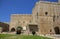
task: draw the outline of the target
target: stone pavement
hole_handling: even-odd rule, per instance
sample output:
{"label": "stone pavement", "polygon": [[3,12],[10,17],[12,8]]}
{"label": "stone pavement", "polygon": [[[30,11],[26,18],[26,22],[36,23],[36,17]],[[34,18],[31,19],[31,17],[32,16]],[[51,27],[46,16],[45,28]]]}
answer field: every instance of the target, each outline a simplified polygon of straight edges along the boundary
{"label": "stone pavement", "polygon": [[55,39],[60,39],[60,35],[55,35],[57,34],[53,35],[47,35],[44,37],[49,37]]}
{"label": "stone pavement", "polygon": [[55,35],[51,37],[54,37],[54,39],[60,39],[60,35]]}

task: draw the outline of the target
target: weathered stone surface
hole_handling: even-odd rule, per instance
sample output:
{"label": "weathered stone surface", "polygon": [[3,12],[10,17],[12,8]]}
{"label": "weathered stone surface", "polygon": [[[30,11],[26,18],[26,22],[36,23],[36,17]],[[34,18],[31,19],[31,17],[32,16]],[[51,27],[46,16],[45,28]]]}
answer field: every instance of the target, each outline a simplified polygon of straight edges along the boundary
{"label": "weathered stone surface", "polygon": [[[29,27],[28,29],[29,26],[28,27],[29,24],[29,23],[38,25],[38,27],[39,31],[36,33],[43,34],[50,34],[51,32],[54,33],[55,33],[55,32],[54,28],[57,27],[59,27],[60,30],[60,20],[59,22],[60,18],[60,3],[56,2],[50,2],[38,1],[40,2],[36,2],[36,4],[34,8],[32,10],[32,14],[15,14],[11,15],[10,28],[10,32],[12,27],[13,28],[14,26],[15,30],[18,26],[26,27],[27,29],[26,30],[28,34],[29,30]],[[54,22],[53,20],[54,18]]]}

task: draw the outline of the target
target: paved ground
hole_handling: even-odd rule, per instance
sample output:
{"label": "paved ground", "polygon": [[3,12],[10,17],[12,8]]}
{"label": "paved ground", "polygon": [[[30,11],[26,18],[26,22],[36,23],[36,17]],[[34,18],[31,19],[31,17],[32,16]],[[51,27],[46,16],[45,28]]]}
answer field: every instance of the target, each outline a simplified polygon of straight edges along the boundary
{"label": "paved ground", "polygon": [[50,37],[56,39],[60,39],[60,35],[46,35],[46,37]]}
{"label": "paved ground", "polygon": [[54,39],[60,39],[60,35],[54,35],[54,37],[53,35]]}

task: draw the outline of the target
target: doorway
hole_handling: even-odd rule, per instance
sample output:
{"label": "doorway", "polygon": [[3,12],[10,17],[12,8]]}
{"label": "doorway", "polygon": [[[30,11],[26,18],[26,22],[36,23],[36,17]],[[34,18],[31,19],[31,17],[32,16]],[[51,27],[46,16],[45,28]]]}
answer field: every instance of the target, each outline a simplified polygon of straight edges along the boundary
{"label": "doorway", "polygon": [[15,28],[13,28],[12,27],[11,32],[14,32],[15,30]]}
{"label": "doorway", "polygon": [[59,27],[55,27],[54,30],[55,30],[55,34],[60,34],[60,32]]}
{"label": "doorway", "polygon": [[38,25],[29,25],[29,31],[32,32],[33,31],[38,32]]}

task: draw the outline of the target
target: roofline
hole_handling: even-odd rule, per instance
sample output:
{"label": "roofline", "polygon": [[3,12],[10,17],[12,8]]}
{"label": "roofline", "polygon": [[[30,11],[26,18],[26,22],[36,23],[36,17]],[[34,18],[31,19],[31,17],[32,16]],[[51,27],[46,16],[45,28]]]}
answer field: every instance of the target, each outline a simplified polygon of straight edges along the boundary
{"label": "roofline", "polygon": [[37,4],[40,3],[52,4],[55,4],[60,5],[60,3],[58,2],[54,2],[44,1],[40,1],[38,2],[37,3]]}

